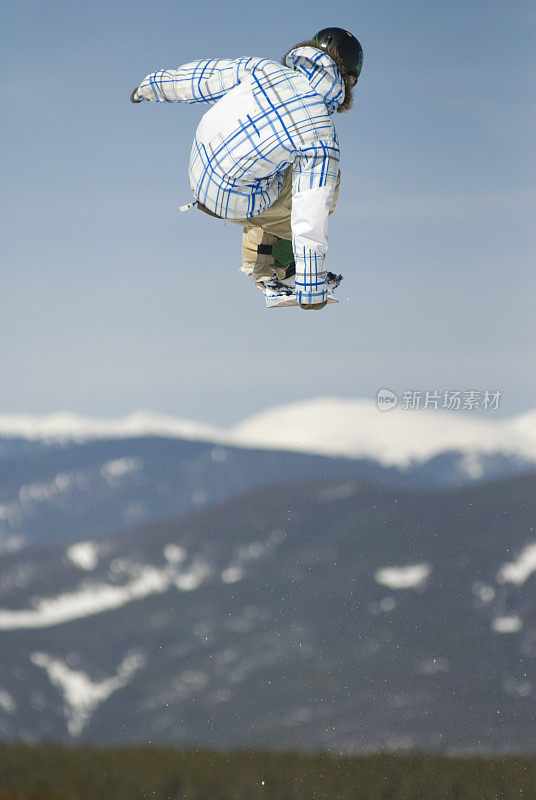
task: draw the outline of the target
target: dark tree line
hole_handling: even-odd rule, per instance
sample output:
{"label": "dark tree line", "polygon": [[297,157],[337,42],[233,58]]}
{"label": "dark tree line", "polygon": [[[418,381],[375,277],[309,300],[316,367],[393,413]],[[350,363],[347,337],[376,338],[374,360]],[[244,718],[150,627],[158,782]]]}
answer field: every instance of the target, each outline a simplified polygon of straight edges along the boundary
{"label": "dark tree line", "polygon": [[0,800],[511,800],[536,800],[536,760],[529,757],[486,758],[415,754],[401,756],[390,754],[375,754],[360,756],[341,756],[287,752],[237,751],[229,753],[158,748],[149,746],[123,747],[73,747],[51,744],[32,746],[24,744],[0,744]]}

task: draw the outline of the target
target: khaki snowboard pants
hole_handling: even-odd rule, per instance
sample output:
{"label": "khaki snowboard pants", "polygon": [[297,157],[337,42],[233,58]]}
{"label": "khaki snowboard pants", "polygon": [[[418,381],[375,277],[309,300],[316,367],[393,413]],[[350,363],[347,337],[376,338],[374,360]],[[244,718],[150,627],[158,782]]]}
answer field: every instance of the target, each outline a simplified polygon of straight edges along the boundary
{"label": "khaki snowboard pants", "polygon": [[[274,265],[274,259],[271,253],[259,252],[259,246],[271,246],[279,239],[292,240],[291,221],[292,195],[292,167],[288,167],[278,199],[268,209],[257,216],[240,220],[228,220],[243,227],[242,252],[242,270],[248,274],[256,281],[271,278],[275,272],[280,280],[284,277],[285,269],[277,269]],[[340,170],[339,172],[333,201],[329,214],[333,214],[338,198],[340,179]]]}

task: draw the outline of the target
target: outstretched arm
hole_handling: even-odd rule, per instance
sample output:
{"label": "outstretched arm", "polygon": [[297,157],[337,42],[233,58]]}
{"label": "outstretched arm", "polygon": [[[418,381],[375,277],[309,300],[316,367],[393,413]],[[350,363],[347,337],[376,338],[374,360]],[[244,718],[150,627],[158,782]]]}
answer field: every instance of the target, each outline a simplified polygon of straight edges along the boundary
{"label": "outstretched arm", "polygon": [[298,302],[306,306],[323,305],[327,300],[326,271],[325,258],[328,245],[327,234],[329,213],[333,202],[338,175],[339,157],[339,147],[336,139],[314,141],[300,152],[293,166],[293,189],[291,221],[296,271],[296,291]]}
{"label": "outstretched arm", "polygon": [[185,102],[189,103],[204,102],[213,103],[220,99],[224,94],[243,80],[254,68],[260,59],[246,57],[234,60],[214,59],[190,62],[174,70],[162,70],[149,74],[131,95],[131,102],[140,102],[144,100],[160,102]]}

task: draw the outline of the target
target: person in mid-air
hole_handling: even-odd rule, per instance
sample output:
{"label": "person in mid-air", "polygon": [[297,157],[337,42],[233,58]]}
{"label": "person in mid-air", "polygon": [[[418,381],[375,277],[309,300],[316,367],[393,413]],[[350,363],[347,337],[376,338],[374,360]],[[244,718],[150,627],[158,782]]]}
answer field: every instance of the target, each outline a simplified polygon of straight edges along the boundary
{"label": "person in mid-air", "polygon": [[[131,102],[204,102],[214,104],[203,116],[197,129],[190,157],[189,179],[198,207],[209,214],[243,225],[242,269],[267,293],[292,295],[292,302],[307,310],[323,309],[339,279],[326,270],[328,216],[335,208],[339,183],[339,144],[331,115],[351,108],[353,90],[362,69],[363,53],[359,40],[342,28],[324,28],[312,39],[296,46],[284,58],[282,64],[265,58],[244,57],[234,60],[204,60],[188,63],[175,70],[161,70],[148,75],[131,94]],[[291,240],[293,253],[288,263],[273,257],[282,240]]]}

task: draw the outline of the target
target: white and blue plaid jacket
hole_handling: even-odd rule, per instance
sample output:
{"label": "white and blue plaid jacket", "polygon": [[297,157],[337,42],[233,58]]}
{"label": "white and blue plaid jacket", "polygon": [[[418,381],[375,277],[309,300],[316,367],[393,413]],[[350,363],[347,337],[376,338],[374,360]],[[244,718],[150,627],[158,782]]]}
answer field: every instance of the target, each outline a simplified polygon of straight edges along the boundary
{"label": "white and blue plaid jacket", "polygon": [[175,70],[158,71],[147,76],[136,90],[135,99],[162,102],[203,102],[216,104],[204,114],[197,130],[191,153],[189,172],[190,183],[196,199],[223,219],[242,219],[260,214],[278,198],[287,166],[293,165],[293,194],[291,219],[296,269],[296,289],[299,302],[318,303],[327,299],[325,255],[327,248],[327,224],[338,175],[339,145],[331,116],[343,101],[345,94],[344,83],[338,68],[325,52],[310,46],[301,46],[290,52],[283,65],[267,59],[246,57],[235,60],[203,60],[186,64]]}

